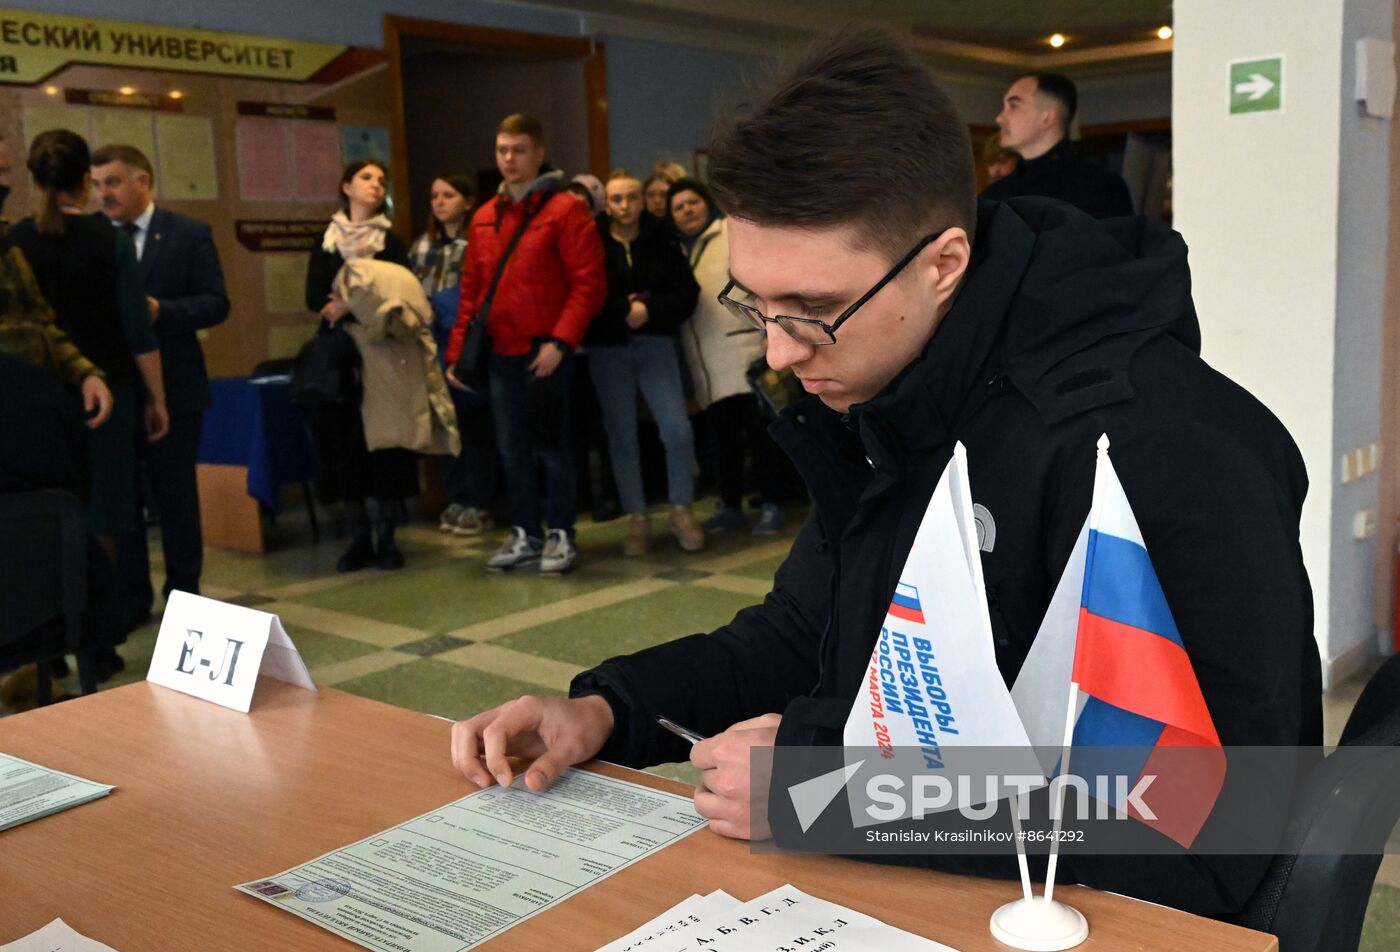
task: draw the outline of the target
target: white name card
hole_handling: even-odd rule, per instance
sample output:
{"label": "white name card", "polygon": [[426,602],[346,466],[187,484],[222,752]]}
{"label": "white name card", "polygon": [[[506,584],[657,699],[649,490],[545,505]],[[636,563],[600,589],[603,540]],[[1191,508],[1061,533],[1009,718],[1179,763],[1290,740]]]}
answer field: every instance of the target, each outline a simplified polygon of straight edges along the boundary
{"label": "white name card", "polygon": [[246,713],[249,709],[259,674],[265,675],[314,691],[315,687],[305,664],[276,615],[175,590],[169,596],[146,680]]}

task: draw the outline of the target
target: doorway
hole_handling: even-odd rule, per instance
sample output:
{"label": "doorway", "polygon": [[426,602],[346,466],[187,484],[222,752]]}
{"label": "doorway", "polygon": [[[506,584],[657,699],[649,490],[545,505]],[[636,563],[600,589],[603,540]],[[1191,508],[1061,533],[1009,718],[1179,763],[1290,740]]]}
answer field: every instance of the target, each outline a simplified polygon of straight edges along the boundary
{"label": "doorway", "polygon": [[572,174],[585,170],[606,179],[609,162],[605,51],[603,43],[583,38],[560,37],[386,15],[383,21],[391,87],[392,196],[396,231],[406,240],[424,231],[429,223],[428,194],[432,179],[447,174],[461,174],[479,185],[478,204],[490,197],[499,181],[494,162],[495,128],[502,118],[516,112],[536,116],[545,128],[547,162]]}

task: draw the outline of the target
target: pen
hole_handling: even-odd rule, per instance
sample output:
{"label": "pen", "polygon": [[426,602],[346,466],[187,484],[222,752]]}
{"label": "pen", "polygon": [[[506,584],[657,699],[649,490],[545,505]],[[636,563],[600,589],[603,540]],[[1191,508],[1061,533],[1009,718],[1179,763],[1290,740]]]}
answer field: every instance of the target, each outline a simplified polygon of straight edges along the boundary
{"label": "pen", "polygon": [[686,740],[692,744],[700,742],[707,739],[701,735],[672,721],[665,717],[657,715],[655,719],[660,726],[679,737]]}

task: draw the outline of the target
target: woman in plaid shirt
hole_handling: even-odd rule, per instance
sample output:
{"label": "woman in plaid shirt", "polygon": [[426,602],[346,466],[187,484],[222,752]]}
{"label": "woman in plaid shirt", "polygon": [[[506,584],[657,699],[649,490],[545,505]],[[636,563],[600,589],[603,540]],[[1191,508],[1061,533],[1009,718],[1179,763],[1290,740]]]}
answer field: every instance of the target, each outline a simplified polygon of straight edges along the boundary
{"label": "woman in plaid shirt", "polygon": [[[457,296],[461,266],[466,247],[467,224],[474,204],[474,189],[465,175],[451,174],[434,179],[430,190],[430,226],[414,243],[409,252],[410,265],[435,309],[434,331],[441,355],[457,315]],[[476,397],[451,390],[463,443],[459,457],[443,457],[443,475],[450,503],[440,516],[440,530],[461,535],[475,535],[495,527],[490,514],[495,488],[496,455],[490,409]]]}

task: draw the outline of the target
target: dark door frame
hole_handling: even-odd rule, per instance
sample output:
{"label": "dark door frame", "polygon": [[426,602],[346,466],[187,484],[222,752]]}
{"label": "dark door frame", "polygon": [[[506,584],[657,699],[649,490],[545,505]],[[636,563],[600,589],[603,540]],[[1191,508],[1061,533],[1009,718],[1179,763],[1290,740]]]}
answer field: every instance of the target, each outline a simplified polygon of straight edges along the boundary
{"label": "dark door frame", "polygon": [[409,163],[405,127],[404,88],[401,49],[403,37],[416,37],[560,58],[584,58],[587,141],[590,171],[601,179],[606,179],[610,164],[608,105],[606,89],[606,52],[604,43],[585,38],[563,37],[503,29],[472,26],[389,14],[384,16],[383,29],[390,81],[391,117],[390,140],[392,172],[391,191],[394,199],[396,229],[406,241],[411,240],[410,227]]}

